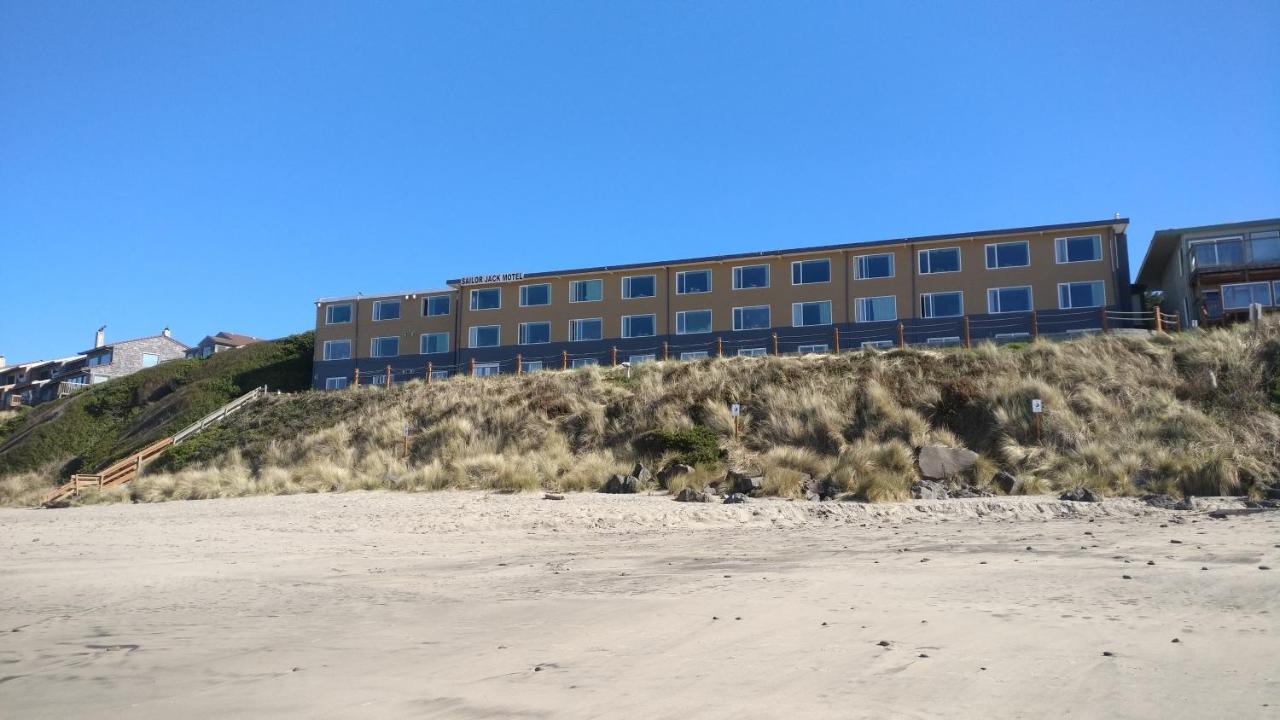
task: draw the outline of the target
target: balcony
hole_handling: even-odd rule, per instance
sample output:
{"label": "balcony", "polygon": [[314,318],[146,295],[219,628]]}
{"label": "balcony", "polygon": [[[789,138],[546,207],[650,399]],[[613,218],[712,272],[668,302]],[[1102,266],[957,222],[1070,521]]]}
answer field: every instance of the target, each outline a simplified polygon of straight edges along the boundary
{"label": "balcony", "polygon": [[1235,238],[1193,243],[1190,248],[1190,270],[1192,275],[1207,272],[1225,271],[1255,267],[1280,266],[1280,236],[1273,235],[1269,237]]}

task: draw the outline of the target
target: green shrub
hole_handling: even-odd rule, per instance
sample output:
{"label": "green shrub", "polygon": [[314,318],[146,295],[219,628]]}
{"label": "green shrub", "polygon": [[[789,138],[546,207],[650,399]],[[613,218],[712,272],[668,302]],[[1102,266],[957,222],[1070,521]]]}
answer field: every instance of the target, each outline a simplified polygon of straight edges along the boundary
{"label": "green shrub", "polygon": [[670,454],[676,462],[692,465],[713,464],[720,458],[718,435],[708,427],[696,426],[695,427],[671,430],[663,429],[651,430],[640,435],[633,442],[633,446],[638,454],[652,458]]}

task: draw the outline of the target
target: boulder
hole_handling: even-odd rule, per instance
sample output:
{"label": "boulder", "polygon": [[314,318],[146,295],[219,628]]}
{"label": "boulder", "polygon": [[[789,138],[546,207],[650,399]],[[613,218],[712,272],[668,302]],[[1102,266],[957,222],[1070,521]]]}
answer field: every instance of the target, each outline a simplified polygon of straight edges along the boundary
{"label": "boulder", "polygon": [[930,479],[941,480],[961,474],[974,464],[978,456],[976,452],[963,448],[952,448],[941,445],[926,445],[919,450],[918,462],[922,476]]}
{"label": "boulder", "polygon": [[641,485],[647,484],[652,478],[652,476],[648,469],[641,463],[637,462],[634,467],[631,476],[635,478]]}
{"label": "boulder", "polygon": [[993,478],[993,482],[1003,494],[1008,495],[1012,494],[1021,480],[1016,476],[1000,470]]}
{"label": "boulder", "polygon": [[1060,497],[1062,501],[1085,502],[1100,502],[1103,497],[1087,488],[1079,487],[1063,493]]}
{"label": "boulder", "polygon": [[669,489],[671,480],[677,477],[694,473],[694,468],[686,464],[678,463],[671,463],[659,470],[656,477],[658,484],[661,489]]}
{"label": "boulder", "polygon": [[691,488],[685,488],[674,496],[675,501],[680,502],[698,502],[703,503],[712,502],[712,497],[710,493],[696,491]]}
{"label": "boulder", "polygon": [[838,489],[828,478],[818,479],[809,478],[804,484],[804,495],[806,500],[819,501],[824,501],[834,499],[838,494]]}
{"label": "boulder", "polygon": [[948,499],[949,495],[942,483],[928,480],[923,480],[912,485],[912,497],[918,499],[935,500]]}
{"label": "boulder", "polygon": [[612,494],[633,494],[637,492],[638,484],[636,478],[629,476],[618,474],[614,474],[606,483],[601,492]]}
{"label": "boulder", "polygon": [[754,497],[760,496],[763,491],[763,477],[758,475],[751,475],[744,472],[730,469],[726,474],[725,481],[730,493],[742,494]]}
{"label": "boulder", "polygon": [[746,494],[734,492],[726,496],[723,502],[726,504],[735,504],[748,502]]}

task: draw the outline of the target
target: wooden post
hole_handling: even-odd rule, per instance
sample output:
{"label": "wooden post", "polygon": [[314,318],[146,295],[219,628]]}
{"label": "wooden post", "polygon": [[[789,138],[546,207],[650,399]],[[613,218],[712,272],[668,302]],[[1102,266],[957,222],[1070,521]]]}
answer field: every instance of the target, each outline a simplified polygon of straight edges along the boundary
{"label": "wooden post", "polygon": [[906,348],[905,335],[905,327],[903,322],[899,321],[897,328],[898,342],[899,348]]}
{"label": "wooden post", "polygon": [[469,358],[469,366],[468,375],[473,376],[475,375],[476,362],[474,358]]}
{"label": "wooden post", "polygon": [[429,384],[432,382],[433,368],[433,363],[429,361],[426,366],[426,383]]}
{"label": "wooden post", "polygon": [[717,357],[723,357],[724,353],[723,348],[723,340],[721,337],[717,337],[716,343],[717,353]]}
{"label": "wooden post", "polygon": [[569,364],[567,351],[562,351],[562,370],[567,369]]}
{"label": "wooden post", "polygon": [[[1102,333],[1106,333],[1109,331],[1108,318],[1105,306],[1099,308]],[[1157,318],[1159,313],[1157,309]]]}
{"label": "wooden post", "polygon": [[388,364],[385,371],[385,383],[388,389],[390,388],[391,384],[391,366]]}
{"label": "wooden post", "polygon": [[971,348],[971,343],[970,320],[969,316],[965,315],[962,319],[964,344],[966,348]]}
{"label": "wooden post", "polygon": [[515,358],[516,370],[516,375],[521,375],[523,367],[522,364],[522,355],[518,353]]}
{"label": "wooden post", "polygon": [[1036,310],[1031,310],[1031,334],[1033,340],[1038,339],[1039,334],[1038,323],[1038,316]]}
{"label": "wooden post", "polygon": [[611,347],[611,365],[615,367],[617,366],[617,361],[618,351],[616,346]]}
{"label": "wooden post", "polygon": [[1162,312],[1160,306],[1155,306],[1155,332],[1158,334],[1163,332]]}
{"label": "wooden post", "polygon": [[1181,332],[1181,313],[1180,311],[1174,314],[1174,332]]}
{"label": "wooden post", "polygon": [[668,345],[667,341],[663,341],[662,346],[662,357],[663,361],[667,361],[669,358]]}
{"label": "wooden post", "polygon": [[834,353],[837,355],[841,353],[840,340],[840,336],[838,328],[833,328],[833,345]]}
{"label": "wooden post", "polygon": [[772,353],[775,357],[779,354],[778,347],[778,336],[776,332],[772,334]]}
{"label": "wooden post", "polygon": [[357,388],[360,382],[360,372],[358,366],[354,372],[354,383]]}

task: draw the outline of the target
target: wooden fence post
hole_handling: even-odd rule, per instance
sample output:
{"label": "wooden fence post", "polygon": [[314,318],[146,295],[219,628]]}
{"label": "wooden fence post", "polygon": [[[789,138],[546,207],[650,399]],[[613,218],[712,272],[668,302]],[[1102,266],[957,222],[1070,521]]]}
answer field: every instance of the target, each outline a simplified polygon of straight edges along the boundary
{"label": "wooden fence post", "polygon": [[354,371],[354,385],[358,388],[360,381],[360,372],[358,366]]}
{"label": "wooden fence post", "polygon": [[668,345],[668,341],[663,341],[662,346],[662,360],[666,362],[669,358]]}
{"label": "wooden fence post", "polygon": [[515,358],[516,366],[516,374],[521,376],[522,372],[522,355],[518,353]]}
{"label": "wooden fence post", "polygon": [[611,347],[611,365],[615,367],[617,366],[618,351],[616,346]]}
{"label": "wooden fence post", "polygon": [[426,383],[429,384],[432,382],[433,368],[433,363],[429,361],[426,366]]}
{"label": "wooden fence post", "polygon": [[568,355],[567,351],[562,351],[562,370],[568,369],[569,362],[568,361]]}
{"label": "wooden fence post", "polygon": [[906,348],[905,335],[905,327],[903,322],[900,320],[897,327],[898,343],[899,348]]}
{"label": "wooden fence post", "polygon": [[1038,321],[1038,316],[1037,311],[1033,310],[1031,312],[1031,334],[1033,340],[1038,339],[1039,334]]}
{"label": "wooden fence post", "polygon": [[778,335],[775,331],[772,335],[772,353],[775,357],[779,354],[778,347],[779,344],[778,339]]}
{"label": "wooden fence post", "polygon": [[840,340],[840,335],[838,327],[833,328],[833,343],[834,353],[838,355],[841,353]]}
{"label": "wooden fence post", "polygon": [[724,353],[723,348],[723,340],[721,337],[717,337],[716,344],[716,351],[718,357],[723,357]]}
{"label": "wooden fence post", "polygon": [[972,348],[971,342],[970,319],[968,315],[964,315],[963,318],[963,340],[966,348]]}
{"label": "wooden fence post", "polygon": [[[1101,328],[1103,333],[1107,333],[1109,330],[1108,318],[1105,306],[1099,308],[1100,314]],[[1159,313],[1157,309],[1157,317]]]}
{"label": "wooden fence post", "polygon": [[475,357],[469,359],[469,366],[468,375],[473,376],[475,375],[476,364]]}
{"label": "wooden fence post", "polygon": [[1154,311],[1155,323],[1155,332],[1158,334],[1163,332],[1162,311],[1160,306],[1156,306]]}
{"label": "wooden fence post", "polygon": [[388,364],[385,371],[385,383],[388,389],[390,388],[391,384],[391,366]]}

